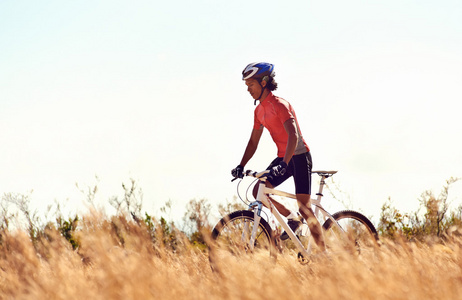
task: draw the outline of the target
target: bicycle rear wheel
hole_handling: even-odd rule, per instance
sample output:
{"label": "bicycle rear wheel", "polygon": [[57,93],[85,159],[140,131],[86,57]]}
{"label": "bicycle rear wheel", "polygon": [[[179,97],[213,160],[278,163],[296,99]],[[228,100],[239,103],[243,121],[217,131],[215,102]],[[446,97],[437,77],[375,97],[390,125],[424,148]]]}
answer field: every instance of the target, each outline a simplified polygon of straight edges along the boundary
{"label": "bicycle rear wheel", "polygon": [[370,220],[359,212],[349,210],[345,210],[336,213],[332,215],[333,219],[337,222],[339,226],[329,218],[323,225],[325,231],[324,236],[328,247],[334,247],[339,244],[345,247],[354,248],[359,252],[369,249],[375,248],[378,244],[378,234],[374,226]]}
{"label": "bicycle rear wheel", "polygon": [[212,238],[215,242],[216,249],[219,251],[224,251],[235,255],[239,255],[249,253],[269,253],[271,256],[274,252],[274,240],[272,236],[272,229],[266,220],[260,219],[253,247],[250,244],[251,233],[254,226],[254,211],[243,210],[241,211],[236,211],[228,215],[221,219],[212,231]]}

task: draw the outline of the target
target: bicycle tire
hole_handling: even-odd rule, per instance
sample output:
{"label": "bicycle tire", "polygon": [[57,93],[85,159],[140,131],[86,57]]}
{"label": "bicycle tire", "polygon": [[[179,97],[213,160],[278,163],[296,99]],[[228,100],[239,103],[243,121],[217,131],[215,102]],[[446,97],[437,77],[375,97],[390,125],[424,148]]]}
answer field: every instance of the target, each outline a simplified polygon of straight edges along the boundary
{"label": "bicycle tire", "polygon": [[[379,237],[376,229],[370,220],[362,214],[358,212],[350,210],[343,210],[345,211],[340,211],[332,215],[333,219],[337,222],[345,233],[350,246],[352,245],[360,252],[365,249],[374,247],[378,245]],[[345,236],[338,233],[338,228],[331,219],[327,219],[323,225],[325,232],[325,237],[328,243],[329,238],[335,237],[337,240],[340,235]]]}
{"label": "bicycle tire", "polygon": [[251,252],[268,252],[270,255],[274,255],[274,242],[272,229],[266,220],[260,218],[260,221],[256,237],[252,251],[248,245],[250,234],[245,233],[245,230],[252,230],[254,222],[254,212],[247,210],[239,210],[231,213],[220,220],[214,228],[212,232],[212,238],[215,242],[216,248],[235,255],[245,254]]}

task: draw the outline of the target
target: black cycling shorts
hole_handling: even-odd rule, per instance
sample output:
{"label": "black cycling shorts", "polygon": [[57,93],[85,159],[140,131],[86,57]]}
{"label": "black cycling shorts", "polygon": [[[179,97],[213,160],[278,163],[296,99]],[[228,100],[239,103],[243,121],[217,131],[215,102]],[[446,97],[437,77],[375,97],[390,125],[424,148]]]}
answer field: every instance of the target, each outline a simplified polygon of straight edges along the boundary
{"label": "black cycling shorts", "polygon": [[[284,175],[273,178],[269,178],[268,181],[274,188],[281,184],[287,179],[292,176],[294,177],[295,188],[296,194],[311,194],[311,182],[312,160],[310,152],[306,152],[298,155],[294,155],[290,161],[286,172]],[[268,167],[267,170],[269,170],[273,167],[278,165],[283,159],[282,157],[278,157],[274,159]]]}

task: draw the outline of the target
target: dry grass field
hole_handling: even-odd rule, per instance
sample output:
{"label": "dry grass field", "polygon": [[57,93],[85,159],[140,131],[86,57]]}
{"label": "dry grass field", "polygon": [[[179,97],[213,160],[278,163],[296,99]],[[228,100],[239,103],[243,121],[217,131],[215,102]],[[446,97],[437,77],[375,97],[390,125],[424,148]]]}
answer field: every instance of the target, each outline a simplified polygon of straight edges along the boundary
{"label": "dry grass field", "polygon": [[359,255],[346,251],[336,251],[328,257],[322,257],[307,265],[301,265],[288,249],[274,260],[265,255],[227,256],[217,263],[218,271],[212,271],[207,250],[191,244],[186,238],[177,240],[174,249],[165,243],[165,238],[162,234],[152,235],[144,223],[140,225],[123,217],[114,217],[109,220],[95,216],[83,218],[76,234],[80,245],[77,250],[55,229],[47,229],[43,237],[33,243],[24,231],[10,232],[6,230],[1,232],[0,255],[0,299],[7,299],[409,299],[460,299],[462,294],[462,238],[458,236],[448,237],[445,242],[431,241],[415,243],[401,241],[383,240],[380,248]]}

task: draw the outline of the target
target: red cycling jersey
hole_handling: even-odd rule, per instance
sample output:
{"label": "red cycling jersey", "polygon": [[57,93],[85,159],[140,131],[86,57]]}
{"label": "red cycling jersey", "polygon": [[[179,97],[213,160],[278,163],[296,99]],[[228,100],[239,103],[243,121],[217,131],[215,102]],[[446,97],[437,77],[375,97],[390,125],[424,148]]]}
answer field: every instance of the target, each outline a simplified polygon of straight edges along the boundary
{"label": "red cycling jersey", "polygon": [[302,136],[295,113],[290,103],[283,99],[275,96],[270,92],[268,96],[256,107],[254,114],[254,129],[259,129],[263,126],[268,129],[273,140],[276,144],[278,151],[278,157],[284,157],[286,150],[288,138],[288,135],[284,127],[285,122],[290,119],[294,119],[296,124],[296,128],[298,136],[298,142],[294,154],[295,155],[301,154],[310,151],[305,141]]}

